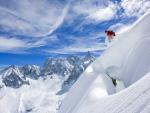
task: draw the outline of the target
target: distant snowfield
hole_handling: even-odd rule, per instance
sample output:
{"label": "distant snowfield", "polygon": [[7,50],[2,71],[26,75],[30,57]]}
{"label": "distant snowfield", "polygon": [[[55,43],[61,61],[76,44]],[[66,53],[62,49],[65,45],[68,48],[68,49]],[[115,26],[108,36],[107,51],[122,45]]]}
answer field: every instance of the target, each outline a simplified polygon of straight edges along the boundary
{"label": "distant snowfield", "polygon": [[1,89],[0,90],[0,113],[56,113],[56,112],[59,107],[59,102],[63,99],[64,95],[60,96],[55,94],[60,90],[62,82],[57,76],[53,76],[57,78],[54,78],[52,79],[48,78],[45,80],[44,80],[41,78],[37,80],[35,80],[29,79],[30,83],[30,85],[24,85],[20,88],[16,89],[5,87]]}
{"label": "distant snowfield", "polygon": [[[94,63],[90,65],[73,86],[64,100],[58,113],[150,113],[150,55],[150,11],[142,17],[127,31],[117,36],[116,39],[104,53]],[[116,80],[115,86],[111,78]]]}

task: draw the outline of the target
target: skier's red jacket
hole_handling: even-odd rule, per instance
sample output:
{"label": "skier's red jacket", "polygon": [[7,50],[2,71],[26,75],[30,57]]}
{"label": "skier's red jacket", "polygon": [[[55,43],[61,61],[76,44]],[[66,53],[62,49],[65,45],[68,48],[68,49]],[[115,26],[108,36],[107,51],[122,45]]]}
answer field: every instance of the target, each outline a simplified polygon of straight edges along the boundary
{"label": "skier's red jacket", "polygon": [[105,31],[105,32],[109,38],[113,38],[113,36],[116,36],[115,32],[111,30],[107,30],[109,31]]}

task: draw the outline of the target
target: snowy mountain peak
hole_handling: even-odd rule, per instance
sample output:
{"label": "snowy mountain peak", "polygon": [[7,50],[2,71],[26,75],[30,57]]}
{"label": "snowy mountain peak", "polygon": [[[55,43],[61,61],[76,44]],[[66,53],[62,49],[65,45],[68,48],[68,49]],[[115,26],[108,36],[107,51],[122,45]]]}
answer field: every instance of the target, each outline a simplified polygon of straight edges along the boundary
{"label": "snowy mountain peak", "polygon": [[39,77],[40,73],[40,67],[35,65],[26,65],[21,68],[21,72],[26,76],[30,77],[31,78],[37,79]]}
{"label": "snowy mountain peak", "polygon": [[69,62],[64,58],[65,59],[61,58],[50,58],[45,61],[47,62],[45,62],[41,73],[45,76],[46,74],[46,76],[49,75],[55,74],[63,76],[65,76],[69,74],[69,71],[71,66]]}
{"label": "snowy mountain peak", "polygon": [[73,55],[69,56],[65,59],[68,60],[69,63],[73,65],[79,63],[80,61],[80,57]]}
{"label": "snowy mountain peak", "polygon": [[96,59],[92,54],[88,51],[86,55],[82,60],[83,64],[85,68]]}
{"label": "snowy mountain peak", "polygon": [[20,71],[18,67],[14,65],[12,65],[6,68],[1,71],[2,78],[4,78],[12,74],[18,76],[23,77],[23,76]]}
{"label": "snowy mountain peak", "polygon": [[24,84],[24,83],[28,83],[24,80],[24,76],[20,71],[20,70],[17,66],[13,65],[9,66],[9,67],[2,70],[1,73],[2,77],[1,75],[2,79],[1,77],[2,82],[6,85],[5,86],[9,87],[18,88]]}
{"label": "snowy mountain peak", "polygon": [[84,60],[89,60],[94,61],[95,59],[95,57],[88,51],[85,57],[84,56]]}

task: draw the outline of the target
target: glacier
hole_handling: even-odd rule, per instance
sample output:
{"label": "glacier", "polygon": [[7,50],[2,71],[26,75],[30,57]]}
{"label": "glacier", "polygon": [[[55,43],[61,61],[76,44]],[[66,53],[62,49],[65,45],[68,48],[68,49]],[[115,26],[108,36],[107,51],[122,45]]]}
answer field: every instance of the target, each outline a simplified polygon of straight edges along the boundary
{"label": "glacier", "polygon": [[61,105],[60,109],[58,113],[149,113],[150,111],[150,81],[149,83],[150,77],[150,20],[150,11],[149,11],[140,18],[140,19],[136,21],[132,27],[126,31],[118,35],[113,42],[105,52],[87,68],[70,90],[66,97],[63,101]]}

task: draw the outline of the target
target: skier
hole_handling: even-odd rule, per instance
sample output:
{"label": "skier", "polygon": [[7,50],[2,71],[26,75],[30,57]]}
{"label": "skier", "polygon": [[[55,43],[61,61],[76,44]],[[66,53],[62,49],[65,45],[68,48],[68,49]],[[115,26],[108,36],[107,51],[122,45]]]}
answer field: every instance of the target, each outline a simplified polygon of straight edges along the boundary
{"label": "skier", "polygon": [[111,42],[114,38],[114,36],[116,36],[115,32],[111,30],[106,30],[105,32],[107,36],[109,42]]}

